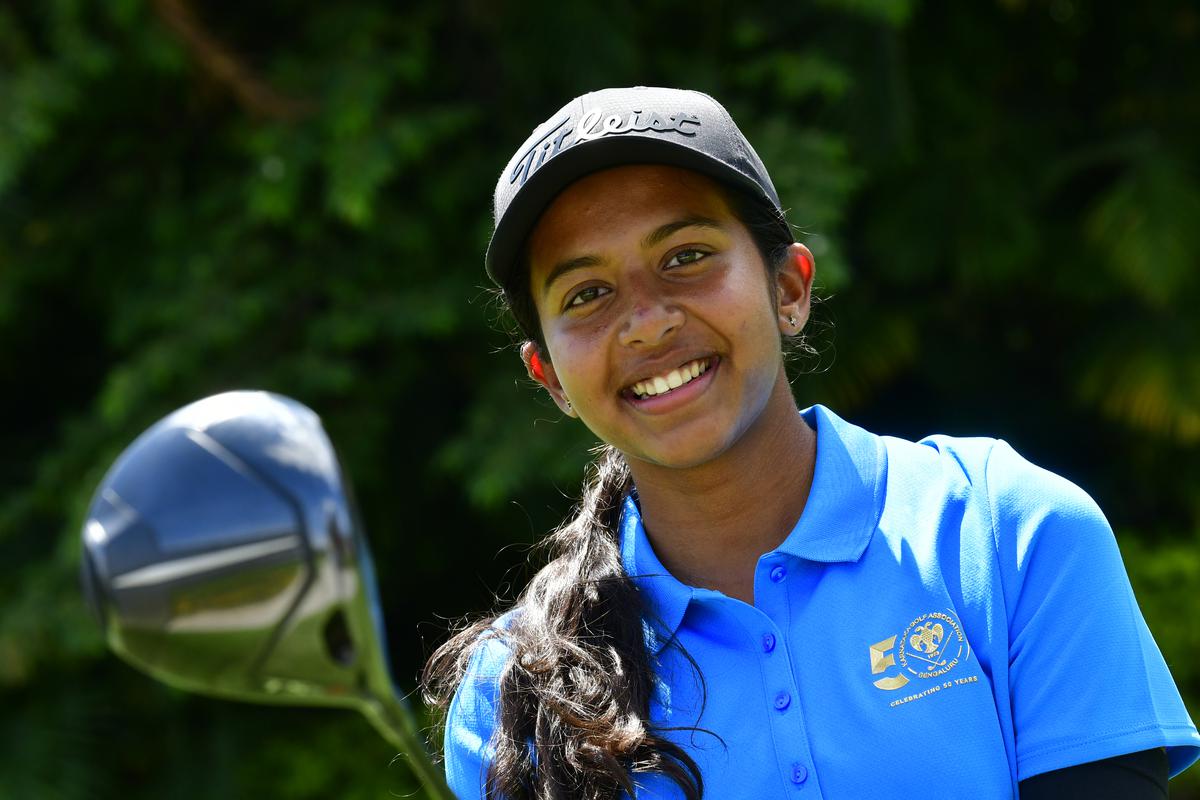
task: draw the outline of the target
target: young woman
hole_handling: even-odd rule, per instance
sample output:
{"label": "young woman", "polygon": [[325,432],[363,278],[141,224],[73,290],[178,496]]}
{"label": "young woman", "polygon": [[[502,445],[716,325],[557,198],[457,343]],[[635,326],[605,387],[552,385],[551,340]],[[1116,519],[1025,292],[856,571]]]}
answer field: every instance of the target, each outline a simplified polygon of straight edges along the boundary
{"label": "young woman", "polygon": [[814,258],[792,235],[766,170],[723,107],[696,91],[638,88],[602,90],[576,99],[536,130],[502,173],[496,192],[496,226],[486,263],[528,339],[520,351],[530,376],[604,442],[576,515],[549,538],[550,558],[510,611],[464,628],[434,654],[425,673],[429,698],[446,709],[445,755],[449,785],[462,798],[724,798],[1025,797],[1166,797],[1166,779],[1200,758],[1200,740],[1136,604],[1110,528],[1090,497],[1067,481],[1028,463],[1002,441],[935,436],[913,443],[869,433],[820,406],[798,410],[784,369],[784,343],[801,334],[809,317]]}

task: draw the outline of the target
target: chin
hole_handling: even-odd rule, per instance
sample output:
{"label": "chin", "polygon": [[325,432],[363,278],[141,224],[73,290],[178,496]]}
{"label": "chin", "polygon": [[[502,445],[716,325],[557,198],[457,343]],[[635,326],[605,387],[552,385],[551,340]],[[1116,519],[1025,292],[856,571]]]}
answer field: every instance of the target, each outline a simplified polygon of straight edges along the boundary
{"label": "chin", "polygon": [[716,460],[729,450],[731,442],[717,437],[705,437],[689,436],[679,438],[686,439],[675,444],[658,440],[653,448],[643,448],[636,451],[624,451],[627,458],[664,468],[684,470],[703,466]]}

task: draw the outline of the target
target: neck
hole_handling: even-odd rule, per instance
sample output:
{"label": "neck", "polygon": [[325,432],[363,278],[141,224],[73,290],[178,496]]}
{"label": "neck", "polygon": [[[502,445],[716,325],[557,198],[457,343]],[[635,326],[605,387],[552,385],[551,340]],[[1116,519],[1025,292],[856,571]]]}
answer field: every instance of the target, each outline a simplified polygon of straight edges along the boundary
{"label": "neck", "polygon": [[686,469],[673,469],[642,462],[631,462],[630,467],[637,488],[643,523],[656,554],[668,570],[681,581],[694,586],[718,590],[752,604],[754,572],[759,556],[777,547],[787,537],[803,511],[811,485],[816,453],[816,434],[801,418],[782,369],[766,408],[750,428],[724,453],[703,465]]}

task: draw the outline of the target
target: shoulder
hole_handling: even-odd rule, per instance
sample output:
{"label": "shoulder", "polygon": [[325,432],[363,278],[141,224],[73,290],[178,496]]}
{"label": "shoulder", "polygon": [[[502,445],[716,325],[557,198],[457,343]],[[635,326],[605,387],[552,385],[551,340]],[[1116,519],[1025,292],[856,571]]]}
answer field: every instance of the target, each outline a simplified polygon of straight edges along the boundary
{"label": "shoulder", "polygon": [[984,489],[994,538],[1002,570],[1022,582],[1030,576],[1029,568],[1035,553],[1042,564],[1043,578],[1056,581],[1055,573],[1073,563],[1081,567],[1095,579],[1125,579],[1124,569],[1111,525],[1094,499],[1083,489],[1067,478],[1030,462],[1001,439],[990,450],[983,469]]}
{"label": "shoulder", "polygon": [[514,610],[501,616],[479,634],[470,653],[464,673],[450,703],[445,721],[443,746],[447,780],[456,796],[467,798],[481,797],[489,765],[496,754],[492,742],[498,723],[501,681],[512,654],[506,633],[519,612]]}
{"label": "shoulder", "polygon": [[1097,503],[1075,483],[1026,459],[1004,440],[984,437],[971,438],[936,435],[913,442],[882,436],[888,451],[887,500],[884,513],[891,535],[906,538],[935,537],[928,547],[955,545],[961,555],[993,562],[995,573],[1010,602],[1031,577],[1053,583],[1057,570],[1069,564],[1081,566],[1080,576],[1090,571],[1108,578],[1124,578],[1124,572],[1113,531]]}
{"label": "shoulder", "polygon": [[[895,447],[899,455],[901,480],[935,484],[938,488],[924,491],[938,493],[945,505],[958,501],[962,523],[954,526],[960,546],[977,556],[989,555],[998,581],[993,587],[1002,589],[1011,623],[1020,624],[1023,608],[1031,613],[1044,598],[1056,593],[1083,601],[1096,582],[1115,587],[1129,583],[1112,528],[1094,498],[1069,479],[1029,461],[1003,439],[963,438],[937,435]],[[1120,603],[1129,601],[1121,592]]]}
{"label": "shoulder", "polygon": [[512,649],[508,635],[521,613],[519,608],[513,608],[501,615],[487,628],[478,635],[472,648],[462,680],[454,698],[455,702],[460,701],[465,693],[494,690],[498,685],[512,655]]}
{"label": "shoulder", "polygon": [[1068,479],[1028,461],[1004,441],[997,441],[988,458],[985,472],[987,495],[998,528],[1016,527],[1014,532],[1027,537],[1040,528],[1051,526],[1084,532],[1103,529],[1111,539],[1111,530],[1098,505],[1088,493]]}
{"label": "shoulder", "polygon": [[988,437],[959,437],[937,434],[931,435],[914,442],[891,436],[880,436],[887,450],[889,490],[936,487],[941,487],[947,490],[981,486],[984,482],[989,459],[996,446],[1005,444],[1000,440]]}
{"label": "shoulder", "polygon": [[1021,455],[1005,440],[987,437],[955,437],[938,434],[913,442],[882,436],[888,450],[889,491],[932,492],[972,499],[988,505],[990,520],[996,534],[1023,532],[1026,536],[1044,523],[1081,523],[1088,527],[1108,525],[1094,500],[1071,480],[1033,463]]}
{"label": "shoulder", "polygon": [[459,748],[465,748],[473,752],[481,752],[486,749],[496,727],[499,708],[501,680],[510,656],[510,648],[501,636],[485,633],[474,647],[461,681],[454,694],[447,713],[445,729],[445,747],[448,754]]}

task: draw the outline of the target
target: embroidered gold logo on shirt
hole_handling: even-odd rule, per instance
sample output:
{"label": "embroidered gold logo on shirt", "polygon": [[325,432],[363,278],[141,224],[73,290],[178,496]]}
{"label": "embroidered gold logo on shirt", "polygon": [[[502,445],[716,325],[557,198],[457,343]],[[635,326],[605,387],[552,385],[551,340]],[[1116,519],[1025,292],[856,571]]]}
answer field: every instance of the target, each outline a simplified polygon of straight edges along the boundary
{"label": "embroidered gold logo on shirt", "polygon": [[879,689],[891,691],[903,688],[914,678],[923,679],[937,678],[951,671],[969,656],[970,648],[957,617],[951,613],[936,611],[920,615],[909,623],[903,632],[869,646],[870,663],[872,675],[885,674],[872,682]]}

